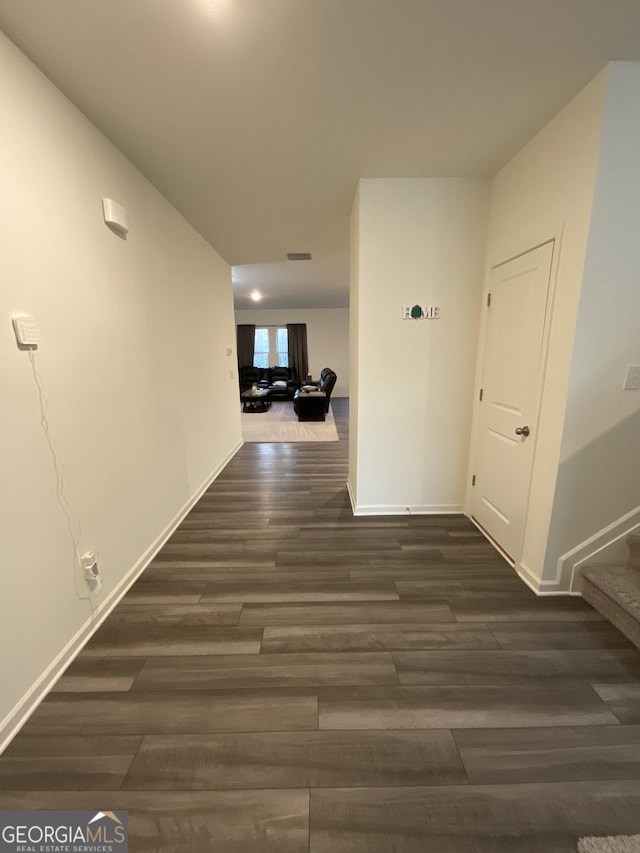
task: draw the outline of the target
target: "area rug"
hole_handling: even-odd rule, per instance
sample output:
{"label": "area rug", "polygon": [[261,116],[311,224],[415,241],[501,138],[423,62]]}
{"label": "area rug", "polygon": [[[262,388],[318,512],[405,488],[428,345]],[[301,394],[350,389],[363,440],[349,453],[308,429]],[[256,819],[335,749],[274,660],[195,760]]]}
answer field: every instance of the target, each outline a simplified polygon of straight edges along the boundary
{"label": "area rug", "polygon": [[242,433],[245,442],[323,442],[339,440],[332,411],[328,412],[324,422],[307,421],[299,422],[290,402],[275,402],[267,412],[241,413]]}
{"label": "area rug", "polygon": [[577,848],[578,853],[640,853],[640,834],[627,836],[622,835],[605,837],[586,837],[578,839]]}

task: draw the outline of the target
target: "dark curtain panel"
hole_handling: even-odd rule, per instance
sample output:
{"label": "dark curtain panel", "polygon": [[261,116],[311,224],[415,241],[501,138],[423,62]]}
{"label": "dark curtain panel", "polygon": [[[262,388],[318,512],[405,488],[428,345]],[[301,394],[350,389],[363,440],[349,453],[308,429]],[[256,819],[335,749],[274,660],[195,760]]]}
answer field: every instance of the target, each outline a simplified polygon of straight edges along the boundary
{"label": "dark curtain panel", "polygon": [[303,385],[306,380],[308,369],[307,336],[306,324],[287,324],[288,336],[288,346],[289,366],[295,368],[298,381]]}
{"label": "dark curtain panel", "polygon": [[255,338],[255,324],[246,324],[242,325],[237,325],[237,348],[238,368],[245,366],[253,366]]}

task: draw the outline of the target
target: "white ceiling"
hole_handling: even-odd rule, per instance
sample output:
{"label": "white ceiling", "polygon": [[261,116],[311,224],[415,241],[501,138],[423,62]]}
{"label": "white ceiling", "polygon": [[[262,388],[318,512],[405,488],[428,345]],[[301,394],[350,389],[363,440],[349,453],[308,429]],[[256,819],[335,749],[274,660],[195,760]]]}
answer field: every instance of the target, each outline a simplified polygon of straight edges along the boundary
{"label": "white ceiling", "polygon": [[[640,59],[640,0],[0,0],[0,27],[137,166],[234,267],[236,307],[249,307],[248,291],[258,286],[265,294],[261,307],[335,307],[348,305],[348,220],[358,178],[491,175],[611,59]],[[287,251],[312,251],[313,262],[286,262]]]}

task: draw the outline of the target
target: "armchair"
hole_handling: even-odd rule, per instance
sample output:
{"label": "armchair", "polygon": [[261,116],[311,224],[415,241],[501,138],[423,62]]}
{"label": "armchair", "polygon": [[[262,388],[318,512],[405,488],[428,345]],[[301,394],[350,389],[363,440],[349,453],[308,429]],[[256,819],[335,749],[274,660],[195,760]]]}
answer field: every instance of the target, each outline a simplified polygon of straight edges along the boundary
{"label": "armchair", "polygon": [[321,374],[321,378],[315,386],[306,385],[294,394],[294,410],[298,416],[298,421],[311,420],[325,420],[325,415],[329,408],[331,394],[337,379],[335,372],[329,368],[324,368]]}

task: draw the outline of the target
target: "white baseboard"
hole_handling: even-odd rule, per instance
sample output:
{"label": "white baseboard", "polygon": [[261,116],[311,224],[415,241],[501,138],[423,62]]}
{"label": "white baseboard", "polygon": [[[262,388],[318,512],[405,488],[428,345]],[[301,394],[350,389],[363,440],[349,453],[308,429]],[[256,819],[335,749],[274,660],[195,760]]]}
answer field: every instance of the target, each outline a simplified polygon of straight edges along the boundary
{"label": "white baseboard", "polygon": [[640,531],[640,506],[594,535],[559,558],[555,577],[543,581],[524,562],[514,562],[472,517],[471,520],[514,568],[521,580],[539,596],[569,595],[580,596],[580,569],[584,564],[596,562],[603,563],[614,563],[627,560],[625,540],[630,533]]}
{"label": "white baseboard", "polygon": [[514,561],[488,533],[482,527],[472,516],[470,519],[505,560],[509,563],[520,578],[536,595],[540,596],[567,595],[567,591],[560,588],[558,584],[554,581],[541,581],[539,577],[527,566],[522,562],[518,563]]}
{"label": "white baseboard", "polygon": [[579,595],[579,593],[571,591],[561,586],[556,580],[546,581],[540,580],[525,564],[521,563],[514,566],[516,572],[523,582],[537,595],[541,597],[559,595],[557,596],[575,595]]}
{"label": "white baseboard", "polygon": [[502,547],[482,526],[472,515],[467,515],[469,519],[495,549],[505,560],[510,565],[515,568],[513,559]]}
{"label": "white baseboard", "polygon": [[120,581],[104,601],[97,605],[93,614],[80,628],[13,708],[0,723],[0,754],[2,753],[67,668],[160,550],[189,512],[242,446],[242,440],[225,458],[207,478]]}
{"label": "white baseboard", "polygon": [[[354,505],[352,499],[352,506],[354,515],[359,516],[382,515],[401,515],[405,516],[416,515],[447,514],[463,514],[463,504],[429,505]],[[349,493],[351,497],[350,489]]]}
{"label": "white baseboard", "polygon": [[588,563],[619,564],[626,564],[628,557],[626,538],[629,534],[640,531],[640,506],[636,508],[601,530],[563,555],[558,559],[556,577],[553,582],[566,593],[580,595],[580,576],[582,567]]}
{"label": "white baseboard", "polygon": [[346,485],[349,498],[353,514],[356,515],[356,503],[350,480],[347,480]]}

